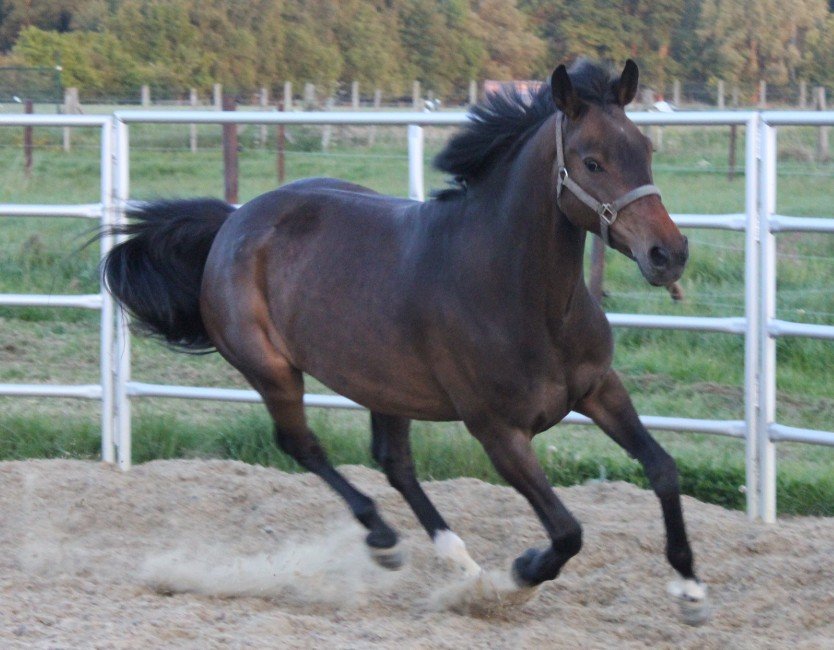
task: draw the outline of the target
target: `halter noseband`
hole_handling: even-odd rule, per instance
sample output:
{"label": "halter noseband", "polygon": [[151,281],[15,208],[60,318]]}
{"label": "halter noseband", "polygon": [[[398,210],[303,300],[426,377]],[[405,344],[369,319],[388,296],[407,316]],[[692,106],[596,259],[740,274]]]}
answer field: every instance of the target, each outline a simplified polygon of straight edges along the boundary
{"label": "halter noseband", "polygon": [[560,112],[557,117],[556,138],[557,150],[555,164],[557,171],[557,204],[561,208],[560,198],[562,190],[566,187],[577,199],[596,212],[600,219],[600,236],[605,244],[609,246],[609,227],[616,221],[619,211],[636,200],[649,195],[660,195],[660,190],[653,184],[642,185],[626,193],[614,201],[609,203],[600,202],[579,186],[569,175],[565,166],[562,128],[564,120],[564,114]]}

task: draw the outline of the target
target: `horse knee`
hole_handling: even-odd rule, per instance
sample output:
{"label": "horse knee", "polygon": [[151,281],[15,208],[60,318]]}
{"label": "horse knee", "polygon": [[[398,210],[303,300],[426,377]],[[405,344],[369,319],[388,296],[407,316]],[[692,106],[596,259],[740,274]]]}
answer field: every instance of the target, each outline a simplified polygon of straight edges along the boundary
{"label": "horse knee", "polygon": [[677,496],[680,493],[678,469],[675,461],[668,453],[664,452],[650,465],[646,468],[649,481],[655,494],[661,499]]}

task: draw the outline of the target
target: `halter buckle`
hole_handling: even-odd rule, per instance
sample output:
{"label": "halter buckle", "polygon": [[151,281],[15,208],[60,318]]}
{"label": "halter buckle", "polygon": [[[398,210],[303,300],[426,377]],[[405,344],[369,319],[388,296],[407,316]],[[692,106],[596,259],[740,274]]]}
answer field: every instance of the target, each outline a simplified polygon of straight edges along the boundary
{"label": "halter buckle", "polygon": [[598,213],[601,219],[609,226],[613,224],[617,217],[617,212],[610,203],[604,203],[600,205]]}
{"label": "halter buckle", "polygon": [[563,184],[569,177],[568,171],[565,167],[560,167],[558,172],[559,178]]}

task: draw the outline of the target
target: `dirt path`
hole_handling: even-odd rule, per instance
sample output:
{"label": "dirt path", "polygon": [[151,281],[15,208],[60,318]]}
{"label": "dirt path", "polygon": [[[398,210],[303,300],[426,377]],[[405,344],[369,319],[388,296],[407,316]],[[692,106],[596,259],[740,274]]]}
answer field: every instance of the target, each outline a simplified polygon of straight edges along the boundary
{"label": "dirt path", "polygon": [[[490,615],[474,616],[433,609],[436,593],[455,579],[434,560],[430,544],[401,500],[378,472],[357,466],[343,470],[377,500],[388,520],[402,532],[409,555],[407,569],[391,573],[377,568],[366,557],[360,529],[349,518],[343,505],[313,477],[220,461],[162,461],[140,466],[126,474],[100,464],[76,461],[0,462],[0,647],[50,648],[225,647],[572,648],[674,647],[695,648],[834,648],[834,519],[793,519],[768,527],[748,523],[743,514],[685,499],[685,508],[702,576],[708,581],[715,611],[711,623],[695,629],[678,623],[676,607],[663,593],[671,574],[662,558],[663,539],[658,506],[653,494],[623,483],[605,483],[559,490],[585,527],[585,546],[556,582],[544,587],[535,599],[520,607],[497,608]],[[543,546],[544,536],[525,502],[513,490],[468,479],[428,483],[426,489],[482,565],[498,570],[528,546]],[[202,593],[161,594],[161,583]]]}

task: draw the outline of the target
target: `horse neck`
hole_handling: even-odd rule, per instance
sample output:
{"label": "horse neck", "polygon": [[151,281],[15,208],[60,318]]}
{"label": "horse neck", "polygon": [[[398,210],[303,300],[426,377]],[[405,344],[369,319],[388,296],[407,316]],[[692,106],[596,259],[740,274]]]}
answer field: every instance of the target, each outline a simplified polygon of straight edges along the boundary
{"label": "horse neck", "polygon": [[503,187],[503,194],[483,202],[492,204],[490,218],[480,217],[480,228],[491,228],[499,246],[512,247],[521,258],[509,259],[517,265],[522,275],[519,279],[526,290],[528,303],[554,317],[562,316],[571,307],[576,290],[584,290],[583,263],[585,231],[574,226],[557,206],[554,173],[556,120],[554,116],[544,122],[535,134],[524,143],[508,165],[498,165],[485,181],[494,187]]}

